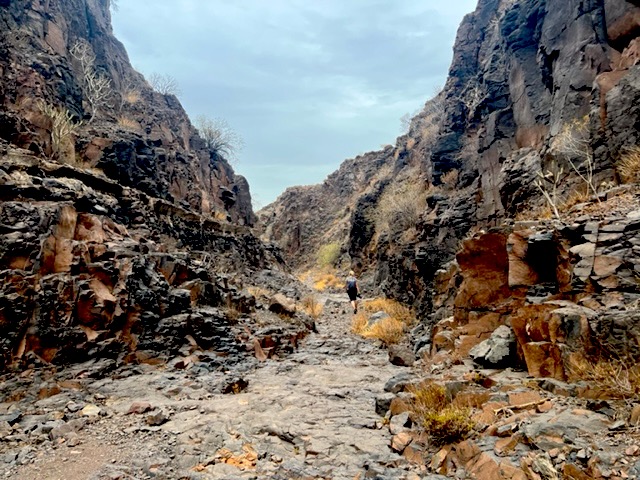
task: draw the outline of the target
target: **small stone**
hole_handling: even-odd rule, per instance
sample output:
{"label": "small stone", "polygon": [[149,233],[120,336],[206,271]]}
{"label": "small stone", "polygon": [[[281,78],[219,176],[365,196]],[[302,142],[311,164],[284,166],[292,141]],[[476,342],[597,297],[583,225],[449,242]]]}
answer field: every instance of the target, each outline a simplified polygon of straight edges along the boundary
{"label": "small stone", "polygon": [[153,409],[149,402],[134,402],[130,407],[127,413],[130,414],[140,414],[145,413]]}
{"label": "small stone", "polygon": [[620,420],[616,421],[608,427],[610,431],[615,431],[624,429],[626,426],[626,422],[622,421],[623,420]]}
{"label": "small stone", "polygon": [[390,432],[393,435],[398,434],[406,430],[407,427],[409,427],[411,423],[408,412],[405,412],[398,415],[395,415],[391,418],[389,426]]}
{"label": "small stone", "polygon": [[402,432],[393,436],[391,442],[391,448],[395,451],[400,453],[412,442],[413,438],[409,432]]}
{"label": "small stone", "polygon": [[72,413],[74,413],[82,409],[83,407],[84,406],[75,402],[70,402],[65,406],[66,410]]}
{"label": "small stone", "polygon": [[636,456],[638,455],[640,451],[640,447],[637,445],[632,445],[625,450],[625,454],[629,456]]}
{"label": "small stone", "polygon": [[91,417],[100,415],[102,411],[99,407],[95,405],[89,404],[84,407],[81,412],[83,416],[87,416]]}
{"label": "small stone", "polygon": [[536,411],[539,413],[545,413],[549,411],[553,408],[553,402],[549,400],[548,400],[543,403],[536,406]]}
{"label": "small stone", "polygon": [[148,414],[145,419],[146,423],[150,426],[157,426],[161,425],[165,423],[169,420],[168,416],[162,411],[153,412]]}

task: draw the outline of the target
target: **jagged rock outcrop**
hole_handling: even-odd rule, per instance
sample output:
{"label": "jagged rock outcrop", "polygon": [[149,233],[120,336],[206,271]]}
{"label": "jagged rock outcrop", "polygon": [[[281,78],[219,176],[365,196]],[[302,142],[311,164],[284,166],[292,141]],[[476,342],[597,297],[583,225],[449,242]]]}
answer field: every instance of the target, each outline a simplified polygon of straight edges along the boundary
{"label": "jagged rock outcrop", "polygon": [[[373,200],[378,197],[388,178],[389,172],[402,168],[402,162],[394,158],[394,148],[388,147],[383,150],[366,154],[347,161],[321,184],[288,188],[276,201],[258,212],[264,241],[276,241],[282,249],[288,264],[295,268],[312,267],[321,246],[336,242],[342,245],[342,254],[351,253],[347,242],[353,229],[368,228],[366,219],[360,222],[354,217],[356,210],[360,217],[368,208],[359,204],[369,194]],[[357,237],[366,237],[365,245],[370,239],[367,232],[358,232]]]}
{"label": "jagged rock outcrop", "polygon": [[477,356],[485,350],[477,346],[505,324],[514,331],[520,363],[534,376],[566,380],[572,362],[578,357],[617,358],[633,363],[639,359],[637,322],[639,317],[640,287],[638,280],[639,257],[636,252],[640,239],[639,197],[636,191],[634,207],[626,214],[608,217],[598,221],[585,219],[568,224],[525,222],[476,236],[464,242],[452,269],[441,274],[438,293],[435,298],[436,318],[440,318],[433,331],[431,355],[455,351],[459,354]]}
{"label": "jagged rock outcrop", "polygon": [[[147,361],[152,358],[164,360],[196,348],[214,351],[229,361],[265,347],[275,352],[312,328],[312,322],[299,314],[280,332],[276,332],[279,319],[243,287],[253,285],[266,286],[255,273],[282,265],[277,251],[268,249],[254,237],[247,228],[217,221],[87,171],[42,160],[24,151],[5,152],[0,168],[0,275],[3,284],[0,293],[0,367],[46,362],[65,364],[107,357],[123,362]],[[253,320],[258,315],[273,323],[275,330],[263,335]]]}

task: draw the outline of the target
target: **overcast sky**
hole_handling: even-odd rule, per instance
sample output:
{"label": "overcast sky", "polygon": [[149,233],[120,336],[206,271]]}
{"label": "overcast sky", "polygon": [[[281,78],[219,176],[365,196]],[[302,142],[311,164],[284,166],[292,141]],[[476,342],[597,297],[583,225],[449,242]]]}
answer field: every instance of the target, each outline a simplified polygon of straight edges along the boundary
{"label": "overcast sky", "polygon": [[477,0],[157,0],[150,2],[138,0],[119,0],[113,19],[115,33],[127,49],[133,66],[147,76],[153,73],[170,75],[178,81],[181,91],[179,98],[192,119],[201,114],[225,119],[243,138],[245,145],[235,166],[236,171],[248,178],[256,208],[271,203],[287,186],[319,183],[346,159],[393,142],[400,133],[400,118],[406,113],[415,112],[444,83],[451,60],[455,34],[462,17],[475,8]]}

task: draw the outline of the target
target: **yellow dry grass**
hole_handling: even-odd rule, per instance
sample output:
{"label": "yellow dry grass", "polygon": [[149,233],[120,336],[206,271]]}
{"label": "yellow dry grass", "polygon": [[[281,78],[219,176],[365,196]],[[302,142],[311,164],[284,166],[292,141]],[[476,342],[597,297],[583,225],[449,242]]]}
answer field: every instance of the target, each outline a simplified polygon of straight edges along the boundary
{"label": "yellow dry grass", "polygon": [[414,421],[423,427],[434,445],[440,446],[456,442],[463,439],[475,426],[470,417],[471,409],[457,405],[451,401],[444,386],[431,381],[427,381],[410,388],[409,392],[413,395],[411,403],[411,409]]}
{"label": "yellow dry grass", "polygon": [[[362,301],[361,312],[355,315],[352,321],[351,331],[366,338],[381,340],[384,343],[388,345],[399,343],[402,339],[407,329],[415,323],[415,317],[410,309],[399,303],[393,300],[382,298],[377,298],[363,302]],[[369,314],[384,311],[390,317],[382,319],[369,327],[368,322]]]}
{"label": "yellow dry grass", "polygon": [[323,309],[323,305],[318,301],[315,295],[305,296],[301,301],[301,309],[315,320],[319,318],[322,313]]}
{"label": "yellow dry grass", "polygon": [[568,374],[571,381],[577,381],[581,380],[589,382],[595,387],[611,399],[624,399],[637,397],[640,393],[640,365],[628,365],[624,362],[619,360],[601,358],[590,360],[581,355],[574,354],[570,356],[567,365]]}
{"label": "yellow dry grass", "polygon": [[454,190],[457,184],[459,176],[459,171],[456,169],[452,169],[447,172],[441,177],[441,181],[444,186],[447,190]]}
{"label": "yellow dry grass", "polygon": [[267,298],[271,296],[271,292],[268,290],[264,288],[256,286],[252,286],[247,288],[247,290],[250,294],[256,298],[260,298],[262,297]]}
{"label": "yellow dry grass", "polygon": [[345,281],[343,278],[339,278],[333,270],[326,268],[322,269],[311,269],[299,275],[299,279],[304,283],[311,286],[313,288],[318,291],[335,290],[344,290],[345,285]]}
{"label": "yellow dry grass", "polygon": [[133,88],[128,88],[123,94],[123,101],[127,103],[132,105],[138,103],[141,99],[141,91],[137,89]]}
{"label": "yellow dry grass", "polygon": [[621,179],[625,183],[640,183],[640,146],[634,146],[636,147],[629,148],[621,157],[616,166],[616,168]]}
{"label": "yellow dry grass", "polygon": [[379,297],[363,302],[362,307],[364,311],[372,313],[380,311],[383,311],[393,318],[411,327],[416,321],[415,316],[411,309],[396,301],[391,299],[383,298]]}
{"label": "yellow dry grass", "polygon": [[138,122],[130,117],[122,116],[118,118],[118,125],[122,128],[126,130],[132,131],[136,131],[140,130],[140,126]]}

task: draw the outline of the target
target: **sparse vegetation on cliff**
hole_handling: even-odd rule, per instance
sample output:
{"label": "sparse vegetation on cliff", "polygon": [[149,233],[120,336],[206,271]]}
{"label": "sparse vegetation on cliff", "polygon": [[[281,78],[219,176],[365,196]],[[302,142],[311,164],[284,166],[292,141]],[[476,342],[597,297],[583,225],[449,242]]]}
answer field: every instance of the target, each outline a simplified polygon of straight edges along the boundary
{"label": "sparse vegetation on cliff", "polygon": [[205,142],[206,146],[212,154],[222,157],[230,161],[236,160],[239,153],[242,149],[243,141],[240,135],[230,127],[227,121],[223,119],[213,119],[201,114],[196,119],[195,125],[200,135]]}
{"label": "sparse vegetation on cliff", "polygon": [[428,191],[428,187],[417,178],[411,178],[404,182],[395,182],[390,184],[383,192],[372,215],[372,219],[375,223],[377,232],[382,232],[389,231],[396,232],[405,231],[415,228],[420,218],[426,207],[426,198]]}
{"label": "sparse vegetation on cliff", "polygon": [[52,105],[42,100],[40,100],[37,105],[41,113],[47,120],[49,124],[49,128],[51,151],[51,158],[59,161],[63,163],[75,163],[73,137],[81,126],[81,122],[76,121],[72,113],[64,107]]}
{"label": "sparse vegetation on cliff", "polygon": [[72,47],[70,51],[72,57],[78,61],[81,70],[84,87],[83,91],[84,97],[88,104],[90,112],[89,124],[93,121],[99,110],[106,108],[113,93],[112,83],[105,73],[96,67],[96,56],[90,44],[84,40],[78,40]]}
{"label": "sparse vegetation on cliff", "polygon": [[317,253],[317,265],[321,268],[335,267],[340,256],[341,250],[341,245],[337,242],[333,242],[328,244],[322,245],[319,249]]}
{"label": "sparse vegetation on cliff", "polygon": [[626,183],[640,183],[640,147],[635,146],[626,150],[621,157],[616,166],[621,180]]}
{"label": "sparse vegetation on cliff", "polygon": [[172,95],[179,96],[181,92],[179,84],[177,80],[173,77],[167,74],[152,73],[149,77],[148,81],[153,90],[163,95]]}

